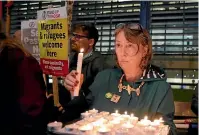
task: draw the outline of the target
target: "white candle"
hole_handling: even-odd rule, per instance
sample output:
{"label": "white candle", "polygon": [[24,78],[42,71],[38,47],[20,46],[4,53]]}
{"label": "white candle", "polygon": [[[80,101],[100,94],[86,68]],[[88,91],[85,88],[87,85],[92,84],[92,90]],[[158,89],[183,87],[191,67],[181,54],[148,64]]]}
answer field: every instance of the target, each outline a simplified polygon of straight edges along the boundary
{"label": "white candle", "polygon": [[129,120],[130,120],[133,125],[135,125],[138,121],[138,117],[135,117],[134,114],[131,114],[131,116]]}
{"label": "white candle", "polygon": [[101,134],[104,135],[109,135],[109,134],[111,130],[108,128],[104,126],[103,126],[98,129],[98,133],[101,135]]}
{"label": "white candle", "polygon": [[52,122],[47,125],[48,131],[52,131],[51,132],[62,128],[62,123],[60,122],[54,121],[56,122]]}
{"label": "white candle", "polygon": [[125,123],[121,126],[128,129],[130,129],[134,127],[130,122],[129,122]]}
{"label": "white candle", "polygon": [[146,115],[145,118],[138,122],[138,125],[142,126],[146,126],[150,125],[151,121],[149,120],[148,119]]}
{"label": "white candle", "polygon": [[81,113],[82,118],[86,118],[90,116],[92,114],[87,111],[83,113]]}
{"label": "white candle", "polygon": [[87,125],[81,126],[79,129],[79,130],[84,132],[87,131],[91,131],[93,128],[94,127],[88,124]]}
{"label": "white candle", "polygon": [[113,112],[111,115],[116,117],[121,115],[117,112],[119,111],[117,109],[114,114]]}
{"label": "white candle", "polygon": [[78,55],[77,65],[77,69],[76,69],[78,73],[77,78],[78,82],[79,81],[78,85],[74,88],[74,96],[79,96],[80,85],[81,73],[82,68],[83,56],[83,51],[85,50],[81,49],[79,54]]}
{"label": "white candle", "polygon": [[92,110],[89,110],[89,113],[94,113],[94,114],[98,113],[98,109],[97,111],[94,107]]}

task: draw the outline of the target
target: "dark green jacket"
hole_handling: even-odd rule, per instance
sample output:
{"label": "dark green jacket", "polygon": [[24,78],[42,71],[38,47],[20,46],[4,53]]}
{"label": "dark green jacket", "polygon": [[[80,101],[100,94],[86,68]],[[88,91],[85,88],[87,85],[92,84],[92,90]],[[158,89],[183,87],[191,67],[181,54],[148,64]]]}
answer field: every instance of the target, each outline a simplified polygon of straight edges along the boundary
{"label": "dark green jacket", "polygon": [[[107,68],[105,64],[103,56],[98,52],[94,51],[91,55],[83,60],[82,67],[82,73],[84,76],[84,81],[82,85],[82,89],[81,89],[84,94],[84,95],[88,95],[89,91],[88,89],[93,82],[96,75],[105,68]],[[69,102],[71,98],[70,97],[70,93],[66,90],[64,86],[60,85],[59,86],[59,92],[60,102],[62,105],[67,103]],[[76,70],[77,62],[77,53],[72,52],[70,56],[70,64],[69,69],[70,67],[70,71],[75,70]]]}
{"label": "dark green jacket", "polygon": [[[101,111],[115,112],[115,110],[119,110],[122,114],[124,111],[128,111],[129,113],[133,113],[141,119],[146,115],[151,119],[158,118],[162,116],[165,122],[165,123],[169,125],[173,134],[176,134],[176,129],[173,120],[175,110],[174,109],[174,104],[172,91],[170,85],[166,81],[166,76],[163,70],[155,66],[150,66],[147,70],[147,74],[135,83],[127,83],[124,78],[122,82],[124,86],[125,85],[130,84],[134,88],[138,87],[143,80],[146,83],[141,88],[140,93],[138,97],[135,92],[131,92],[130,96],[126,90],[119,91],[118,87],[119,81],[123,73],[121,69],[111,69],[105,70],[99,73],[96,77],[94,82],[89,89],[91,90],[90,94],[86,97],[86,101],[83,97],[78,97],[73,100],[66,108],[68,107],[68,110],[66,112],[65,118],[67,117],[67,113],[71,110],[75,110],[76,114],[79,111],[84,111],[85,107],[85,103],[87,103],[87,107],[91,108],[95,108]],[[104,96],[108,93],[115,94],[120,96],[120,100],[116,103],[112,102],[111,99]]]}

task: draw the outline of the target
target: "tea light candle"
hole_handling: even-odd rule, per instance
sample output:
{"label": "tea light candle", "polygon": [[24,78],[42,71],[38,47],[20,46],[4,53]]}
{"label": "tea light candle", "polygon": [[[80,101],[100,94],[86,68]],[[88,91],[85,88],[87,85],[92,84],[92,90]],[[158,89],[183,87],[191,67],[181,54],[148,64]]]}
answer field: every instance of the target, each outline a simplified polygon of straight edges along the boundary
{"label": "tea light candle", "polygon": [[119,115],[118,110],[116,110],[114,114],[113,112],[111,115],[116,117],[120,116],[120,113]]}
{"label": "tea light candle", "polygon": [[126,110],[125,113],[122,115],[120,116],[126,120],[127,120],[131,117],[127,114]]}
{"label": "tea light candle", "polygon": [[134,127],[128,120],[128,122],[123,124],[122,127],[129,129],[132,129]]}
{"label": "tea light candle", "polygon": [[101,126],[98,130],[98,134],[101,135],[110,135],[111,130],[108,128],[104,126]]}
{"label": "tea light candle", "polygon": [[131,122],[134,126],[138,121],[138,117],[135,117],[134,114],[131,114],[129,121],[131,121]]}
{"label": "tea light candle", "polygon": [[89,124],[82,126],[78,129],[83,132],[91,131],[93,128],[94,127]]}
{"label": "tea light candle", "polygon": [[157,127],[156,128],[160,126],[160,121],[158,120],[155,120],[149,124],[153,127]]}
{"label": "tea light candle", "polygon": [[149,121],[146,115],[145,118],[138,122],[138,126],[142,126],[140,127],[145,126],[149,126],[151,122],[150,119]]}
{"label": "tea light candle", "polygon": [[93,113],[94,114],[98,113],[98,109],[97,111],[94,107],[92,110],[89,110],[89,113]]}
{"label": "tea light candle", "polygon": [[62,128],[62,123],[60,122],[54,121],[56,122],[52,122],[47,125],[48,131],[53,132],[54,131]]}
{"label": "tea light candle", "polygon": [[120,124],[120,120],[114,120],[110,121],[110,123],[116,125]]}
{"label": "tea light candle", "polygon": [[86,118],[90,116],[92,114],[87,111],[83,113],[81,113],[82,118]]}
{"label": "tea light candle", "polygon": [[103,115],[101,116],[106,116],[110,114],[111,113],[103,111],[99,113]]}
{"label": "tea light candle", "polygon": [[78,73],[77,76],[77,80],[79,81],[78,85],[74,88],[74,95],[72,96],[79,96],[80,84],[81,75],[82,67],[83,57],[83,53],[84,49],[80,49],[80,53],[78,55],[77,65],[77,69],[76,69]]}

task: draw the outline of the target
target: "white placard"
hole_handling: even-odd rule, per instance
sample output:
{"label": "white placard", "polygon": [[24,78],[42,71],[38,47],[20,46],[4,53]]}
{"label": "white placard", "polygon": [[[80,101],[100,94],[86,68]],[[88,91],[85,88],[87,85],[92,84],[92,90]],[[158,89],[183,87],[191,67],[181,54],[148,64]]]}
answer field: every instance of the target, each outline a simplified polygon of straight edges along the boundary
{"label": "white placard", "polygon": [[65,6],[63,7],[55,8],[51,8],[37,11],[37,19],[40,20],[50,20],[62,18],[67,18],[66,6],[65,8]]}

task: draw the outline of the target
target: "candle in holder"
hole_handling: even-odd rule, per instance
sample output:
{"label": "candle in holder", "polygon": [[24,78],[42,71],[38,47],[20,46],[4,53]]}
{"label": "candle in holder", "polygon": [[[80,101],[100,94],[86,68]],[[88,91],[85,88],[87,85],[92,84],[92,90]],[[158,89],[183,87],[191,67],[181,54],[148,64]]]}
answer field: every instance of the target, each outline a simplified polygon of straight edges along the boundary
{"label": "candle in holder", "polygon": [[62,128],[62,123],[60,122],[54,121],[56,122],[52,122],[47,125],[48,131],[52,132]]}
{"label": "candle in holder", "polygon": [[124,128],[129,129],[131,129],[135,126],[133,125],[132,125],[129,121],[125,123],[121,126]]}
{"label": "candle in holder", "polygon": [[119,115],[118,110],[116,110],[114,114],[113,112],[111,115],[116,117],[120,116],[120,113]]}
{"label": "candle in holder", "polygon": [[92,114],[87,111],[83,113],[81,113],[81,117],[84,118],[86,118],[90,116]]}
{"label": "candle in holder", "polygon": [[101,135],[111,135],[111,130],[108,128],[104,126],[101,126],[98,130],[98,134]]}
{"label": "candle in holder", "polygon": [[141,126],[149,126],[151,122],[150,119],[149,121],[146,115],[145,118],[138,122],[138,125]]}
{"label": "candle in holder", "polygon": [[138,117],[135,117],[134,114],[131,114],[129,121],[134,125],[138,122]]}
{"label": "candle in holder", "polygon": [[89,110],[89,113],[95,114],[98,113],[98,109],[97,111],[94,107],[92,110]]}
{"label": "candle in holder", "polygon": [[152,125],[150,126],[157,128],[160,126],[160,121],[159,120],[155,120],[149,124]]}
{"label": "candle in holder", "polygon": [[122,115],[121,116],[123,119],[128,120],[130,118],[130,114],[129,116],[125,110],[125,113]]}
{"label": "candle in holder", "polygon": [[78,73],[77,76],[77,80],[79,81],[78,85],[74,88],[74,95],[72,96],[79,96],[80,84],[81,79],[80,81],[81,77],[82,65],[83,59],[83,53],[84,49],[81,49],[79,54],[78,55],[77,65],[77,69],[76,69]]}
{"label": "candle in holder", "polygon": [[90,134],[89,135],[92,133],[93,127],[92,125],[88,124],[87,125],[81,126],[79,129],[80,133]]}

